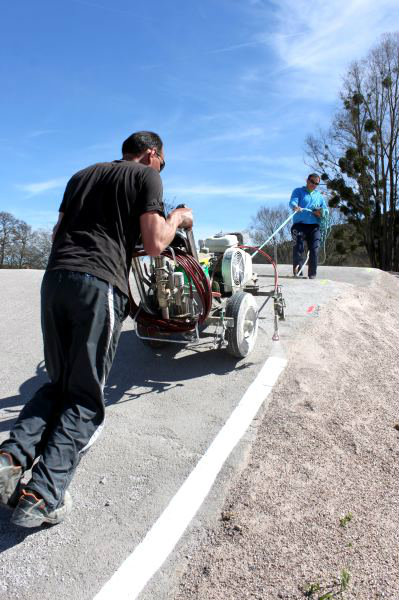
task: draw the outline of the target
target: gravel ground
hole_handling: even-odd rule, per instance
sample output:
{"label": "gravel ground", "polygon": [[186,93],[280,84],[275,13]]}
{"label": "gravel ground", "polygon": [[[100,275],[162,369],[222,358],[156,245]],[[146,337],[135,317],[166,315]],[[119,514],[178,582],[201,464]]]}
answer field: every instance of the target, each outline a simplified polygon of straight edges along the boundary
{"label": "gravel ground", "polygon": [[373,287],[355,289],[351,286],[319,312],[304,335],[297,337],[288,356],[288,366],[275,388],[246,465],[234,480],[216,527],[205,531],[200,542],[188,552],[186,569],[181,578],[178,592],[173,594],[173,600],[241,600],[245,598],[264,600],[287,600],[341,598],[349,600],[399,599],[398,570],[397,486],[398,482],[397,443],[399,433],[398,400],[398,317],[399,279],[382,271]]}

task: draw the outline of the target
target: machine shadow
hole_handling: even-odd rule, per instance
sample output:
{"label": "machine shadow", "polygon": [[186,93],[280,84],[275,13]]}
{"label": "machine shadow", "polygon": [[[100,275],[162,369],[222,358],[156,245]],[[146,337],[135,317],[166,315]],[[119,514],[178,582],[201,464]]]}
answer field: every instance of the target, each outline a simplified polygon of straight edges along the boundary
{"label": "machine shadow", "polygon": [[[234,370],[243,370],[249,368],[253,363],[247,361],[241,364],[236,364],[242,359],[237,359],[229,355],[223,350],[204,349],[194,346],[190,346],[190,353],[186,352],[183,346],[176,344],[168,344],[160,349],[153,349],[146,346],[138,339],[133,330],[122,332],[113,365],[104,392],[106,406],[111,405],[126,397],[123,401],[136,399],[145,394],[162,393],[177,387],[184,387],[184,381],[211,374],[223,376]],[[36,369],[36,374],[21,384],[18,395],[8,397],[0,399],[0,407],[3,415],[10,418],[3,418],[0,422],[0,433],[9,431],[15,422],[23,405],[30,400],[39,387],[48,381],[44,361],[40,361]],[[144,388],[148,391],[135,393],[135,389]]]}
{"label": "machine shadow", "polygon": [[[177,387],[184,387],[184,381],[212,374],[223,376],[234,370],[243,370],[248,368],[254,363],[248,362],[237,365],[238,360],[221,350],[202,350],[190,345],[190,354],[177,344],[169,344],[160,349],[153,349],[146,346],[138,339],[133,330],[122,332],[118,348],[105,390],[105,402],[107,406],[116,403],[126,396],[128,400],[134,400],[145,394],[162,393]],[[144,387],[149,391],[135,393],[135,389]]]}

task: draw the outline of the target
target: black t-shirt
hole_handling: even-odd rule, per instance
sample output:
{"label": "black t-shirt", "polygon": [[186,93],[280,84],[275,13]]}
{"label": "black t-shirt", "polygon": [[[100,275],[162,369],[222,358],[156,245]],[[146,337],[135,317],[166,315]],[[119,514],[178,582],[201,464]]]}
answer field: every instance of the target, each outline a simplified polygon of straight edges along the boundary
{"label": "black t-shirt", "polygon": [[63,215],[53,243],[47,270],[64,269],[89,273],[110,283],[128,296],[127,284],[133,249],[138,242],[140,234],[139,216],[147,212],[156,211],[164,216],[164,209],[162,199],[162,181],[157,171],[136,162],[120,160],[108,163],[99,163],[84,169],[73,175],[66,187],[59,210]]}

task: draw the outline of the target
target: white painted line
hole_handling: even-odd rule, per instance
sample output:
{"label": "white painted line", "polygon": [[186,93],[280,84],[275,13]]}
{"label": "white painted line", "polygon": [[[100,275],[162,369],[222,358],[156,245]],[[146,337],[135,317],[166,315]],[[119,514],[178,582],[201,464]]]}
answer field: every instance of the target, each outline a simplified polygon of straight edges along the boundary
{"label": "white painted line", "polygon": [[226,459],[244,434],[287,363],[285,358],[271,357],[265,363],[255,380],[249,387],[233,412],[208,449],[146,536],[95,597],[94,600],[134,600],[170,554],[205,499]]}

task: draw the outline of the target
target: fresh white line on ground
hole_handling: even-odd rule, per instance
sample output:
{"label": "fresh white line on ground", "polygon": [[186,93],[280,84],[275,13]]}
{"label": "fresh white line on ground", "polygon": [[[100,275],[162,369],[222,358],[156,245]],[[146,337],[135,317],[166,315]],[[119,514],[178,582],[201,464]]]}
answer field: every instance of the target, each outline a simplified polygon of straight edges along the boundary
{"label": "fresh white line on ground", "polygon": [[226,459],[244,434],[288,362],[284,358],[270,357],[265,363],[255,380],[249,387],[235,409],[206,452],[146,536],[94,598],[94,600],[134,600],[170,554],[205,499]]}

